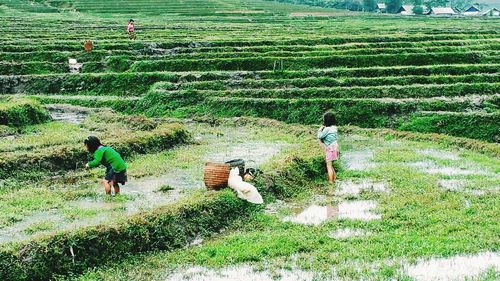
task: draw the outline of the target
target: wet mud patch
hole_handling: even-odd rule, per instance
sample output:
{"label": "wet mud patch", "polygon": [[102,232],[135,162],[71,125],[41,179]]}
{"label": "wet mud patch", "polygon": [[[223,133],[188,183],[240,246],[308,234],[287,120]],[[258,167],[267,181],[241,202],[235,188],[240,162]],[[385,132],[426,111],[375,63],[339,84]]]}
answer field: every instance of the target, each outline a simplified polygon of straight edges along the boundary
{"label": "wet mud patch", "polygon": [[[159,187],[172,181],[172,177],[166,177],[164,178],[155,178],[143,179],[129,183],[121,188],[121,195],[114,197],[110,197],[104,194],[95,198],[84,198],[77,200],[67,202],[65,206],[59,209],[55,209],[41,212],[27,216],[22,220],[0,230],[0,244],[8,242],[23,240],[46,234],[64,230],[75,230],[82,227],[91,226],[114,221],[125,215],[130,215],[176,201],[181,197],[183,193],[181,189],[174,189],[167,192],[160,191]],[[40,230],[37,224],[43,221],[48,226]],[[38,231],[32,231],[33,228]]]}
{"label": "wet mud patch", "polygon": [[[38,213],[25,218],[21,221],[14,224],[10,226],[0,229],[0,243],[5,243],[15,241],[23,240],[28,239],[33,233],[28,229],[33,229],[38,223],[43,222],[49,223],[55,226],[64,224],[64,217],[56,212],[56,210],[52,210]],[[46,232],[46,228],[44,231],[37,231],[36,234],[42,234]]]}
{"label": "wet mud patch", "polygon": [[348,170],[361,171],[365,171],[376,167],[376,163],[372,162],[374,155],[373,151],[369,150],[357,150],[353,151],[348,151],[340,154],[340,158],[342,162]]}
{"label": "wet mud patch", "polygon": [[371,232],[368,232],[364,230],[360,229],[342,228],[344,229],[339,229],[335,231],[330,232],[327,236],[333,239],[346,239],[354,237],[361,237],[371,235]]}
{"label": "wet mud patch", "polygon": [[419,149],[415,151],[422,155],[423,155],[444,160],[451,160],[455,161],[460,160],[460,155],[456,152],[443,150],[433,149]]}
{"label": "wet mud patch", "polygon": [[302,210],[295,215],[286,217],[282,220],[295,223],[309,225],[319,225],[326,221],[334,219],[356,220],[367,221],[381,219],[381,216],[374,211],[378,206],[377,202],[370,200],[353,200],[351,201],[346,201],[342,202],[337,205],[328,205],[324,206],[316,205],[312,205]]}
{"label": "wet mud patch", "polygon": [[310,272],[303,271],[298,269],[289,270],[281,269],[271,272],[266,270],[262,271],[257,271],[249,265],[239,265],[216,270],[198,266],[187,268],[180,268],[169,274],[164,277],[163,280],[170,281],[184,281],[188,280],[193,281],[224,281],[247,280],[272,281],[280,280],[285,281],[306,281],[313,280],[314,274]]}
{"label": "wet mud patch", "polygon": [[54,121],[62,121],[74,124],[81,124],[89,114],[97,111],[97,109],[93,109],[89,108],[70,105],[62,104],[55,104],[51,105],[46,105],[45,107],[49,112],[51,116]]}
{"label": "wet mud patch", "polygon": [[[124,215],[130,215],[174,202],[186,194],[186,190],[191,189],[199,189],[203,188],[203,182],[200,180],[197,181],[183,173],[178,171],[173,172],[157,177],[144,178],[133,180],[121,187],[121,195],[114,197],[110,197],[104,194],[101,186],[97,183],[95,184],[101,195],[96,197],[88,197],[73,201],[68,201],[63,208],[42,212],[25,217],[24,219],[6,228],[0,229],[0,243],[26,239],[30,236],[26,234],[26,229],[30,229],[34,223],[41,221],[46,221],[51,223],[52,227],[43,231],[29,233],[33,237],[38,235],[61,230],[75,229],[81,227],[100,224],[108,221],[110,222]],[[165,185],[169,186],[173,189],[166,191],[161,191],[160,188]]]}
{"label": "wet mud patch", "polygon": [[285,201],[277,199],[273,202],[266,204],[264,211],[266,214],[273,215],[277,215],[282,211],[284,210],[284,206],[288,205],[287,204]]}
{"label": "wet mud patch", "polygon": [[239,158],[244,160],[249,165],[260,165],[266,162],[272,157],[280,152],[281,150],[290,144],[283,142],[269,143],[271,142],[247,141],[249,142],[228,143],[228,145],[213,154],[206,157],[206,161],[219,162],[225,162],[234,159]]}
{"label": "wet mud patch", "polygon": [[339,206],[330,206],[332,205],[327,206],[311,205],[294,216],[290,217],[285,217],[283,221],[287,221],[300,224],[311,225],[319,225],[325,221],[332,219],[339,218]]}
{"label": "wet mud patch", "polygon": [[291,214],[298,214],[303,210],[305,206],[315,205],[322,206],[326,206],[330,204],[332,199],[331,197],[326,195],[320,194],[315,194],[308,198],[307,202],[299,201],[286,201],[278,199],[274,201],[267,204],[264,211],[266,214],[275,215],[282,217],[287,216]]}
{"label": "wet mud patch", "polygon": [[355,181],[353,180],[345,180],[341,181],[337,181],[335,186],[336,186],[334,193],[335,196],[346,197],[359,197],[361,193],[365,192],[388,193],[389,191],[388,184],[385,182],[378,182],[370,180]]}
{"label": "wet mud patch", "polygon": [[62,121],[74,124],[80,124],[83,122],[87,115],[73,112],[65,112],[51,111],[50,114],[53,120],[56,121]]}
{"label": "wet mud patch", "polygon": [[201,245],[204,241],[204,240],[200,235],[196,236],[194,240],[189,243],[186,247],[195,246],[201,246]]}
{"label": "wet mud patch", "polygon": [[438,181],[439,185],[443,190],[451,192],[460,192],[477,196],[481,196],[485,195],[489,193],[498,193],[500,190],[500,185],[497,185],[489,183],[483,186],[479,183],[472,180],[458,179],[442,179]]}
{"label": "wet mud patch", "polygon": [[30,239],[37,236],[64,230],[74,230],[82,227],[100,224],[118,217],[124,208],[117,203],[91,198],[82,198],[82,199],[68,202],[67,205],[60,209],[54,209],[40,212],[27,216],[20,221],[13,224],[7,227],[0,229],[0,244],[10,242]]}
{"label": "wet mud patch", "polygon": [[410,277],[418,281],[437,280],[470,280],[478,277],[492,268],[497,271],[500,271],[500,254],[493,252],[484,252],[473,255],[460,255],[444,258],[423,259],[419,261],[414,265],[410,265],[405,268],[406,274]]}
{"label": "wet mud patch", "polygon": [[437,165],[434,161],[427,160],[425,161],[421,161],[409,163],[408,166],[416,168],[426,173],[447,176],[457,176],[478,175],[491,175],[493,174],[484,170],[474,169],[459,167],[441,166]]}
{"label": "wet mud patch", "polygon": [[467,185],[467,181],[463,179],[442,179],[438,181],[439,186],[443,188],[448,191],[457,191],[455,192],[463,191],[466,185]]}
{"label": "wet mud patch", "polygon": [[379,204],[375,201],[371,200],[354,200],[352,201],[346,201],[339,204],[339,219],[346,219],[368,221],[381,219],[381,215],[377,214],[375,210]]}
{"label": "wet mud patch", "polygon": [[[121,188],[122,193],[125,195],[129,195],[133,198],[125,203],[126,213],[131,214],[150,209],[163,205],[174,202],[180,199],[183,194],[183,190],[203,187],[203,182],[194,180],[182,173],[171,173],[160,177],[140,179],[136,181],[131,181]],[[159,190],[164,186],[168,185],[172,190],[165,191]]]}

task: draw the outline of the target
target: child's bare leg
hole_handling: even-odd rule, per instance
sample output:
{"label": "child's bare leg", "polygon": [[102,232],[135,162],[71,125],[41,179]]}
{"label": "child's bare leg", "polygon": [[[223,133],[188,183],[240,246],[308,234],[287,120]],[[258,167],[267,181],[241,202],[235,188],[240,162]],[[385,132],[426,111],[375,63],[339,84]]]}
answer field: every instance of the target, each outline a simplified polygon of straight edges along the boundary
{"label": "child's bare leg", "polygon": [[333,162],[328,160],[326,166],[327,164],[328,179],[329,183],[333,183],[336,179],[336,173],[333,167]]}
{"label": "child's bare leg", "polygon": [[119,184],[114,182],[113,184],[115,195],[121,194],[120,193],[120,188]]}
{"label": "child's bare leg", "polygon": [[336,181],[336,172],[333,166],[333,161],[332,163],[332,173],[333,171],[332,183]]}
{"label": "child's bare leg", "polygon": [[109,181],[103,178],[102,183],[103,186],[105,190],[106,194],[111,194],[111,186],[110,182],[107,182]]}

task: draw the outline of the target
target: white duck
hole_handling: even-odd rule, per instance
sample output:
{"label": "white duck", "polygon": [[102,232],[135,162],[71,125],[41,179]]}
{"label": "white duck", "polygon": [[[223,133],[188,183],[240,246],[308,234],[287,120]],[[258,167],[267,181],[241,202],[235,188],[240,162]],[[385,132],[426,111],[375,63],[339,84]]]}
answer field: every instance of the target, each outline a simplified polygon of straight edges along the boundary
{"label": "white duck", "polygon": [[236,166],[235,168],[231,169],[228,181],[228,186],[237,192],[237,195],[239,198],[255,204],[263,204],[263,199],[255,187],[251,184],[243,181],[242,177],[239,174],[239,170]]}

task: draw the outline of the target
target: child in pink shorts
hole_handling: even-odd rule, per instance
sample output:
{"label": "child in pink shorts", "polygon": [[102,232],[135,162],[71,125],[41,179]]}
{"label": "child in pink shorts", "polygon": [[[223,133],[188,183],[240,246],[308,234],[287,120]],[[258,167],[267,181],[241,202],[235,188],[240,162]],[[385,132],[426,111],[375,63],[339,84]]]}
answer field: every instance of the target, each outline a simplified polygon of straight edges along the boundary
{"label": "child in pink shorts", "polygon": [[320,127],[317,133],[317,138],[319,139],[320,143],[324,149],[325,153],[325,157],[328,175],[328,180],[330,184],[334,183],[336,177],[336,173],[333,166],[333,161],[338,160],[339,154],[339,148],[337,140],[338,138],[338,130],[336,124],[336,120],[334,114],[330,112],[328,112],[323,115],[324,122],[323,126]]}
{"label": "child in pink shorts", "polygon": [[129,36],[129,39],[133,40],[136,39],[135,31],[134,20],[132,19],[130,19],[127,27],[127,32]]}

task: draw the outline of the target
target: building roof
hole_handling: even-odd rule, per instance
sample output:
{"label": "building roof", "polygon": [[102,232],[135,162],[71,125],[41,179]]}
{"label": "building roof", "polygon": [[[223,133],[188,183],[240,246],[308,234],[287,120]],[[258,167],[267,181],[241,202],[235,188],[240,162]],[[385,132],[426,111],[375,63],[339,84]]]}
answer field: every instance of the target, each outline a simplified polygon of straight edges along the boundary
{"label": "building roof", "polygon": [[500,9],[495,8],[491,8],[486,10],[482,12],[481,11],[481,15],[488,15],[490,13],[494,11],[496,12],[500,12]]}
{"label": "building roof", "polygon": [[465,10],[464,12],[479,12],[480,10],[479,8],[473,5],[472,5],[466,9]]}
{"label": "building roof", "polygon": [[377,3],[377,8],[380,9],[386,9],[386,4],[384,3]]}
{"label": "building roof", "polygon": [[403,11],[412,12],[413,8],[413,5],[402,5],[400,9],[400,11]]}
{"label": "building roof", "polygon": [[435,7],[431,8],[431,13],[439,15],[440,14],[456,14],[456,12],[450,7]]}
{"label": "building roof", "polygon": [[[398,13],[400,13],[404,12],[406,14],[414,14],[413,11],[414,5],[402,5],[398,11]],[[424,14],[428,12],[428,8],[424,5],[421,5],[422,9]]]}

